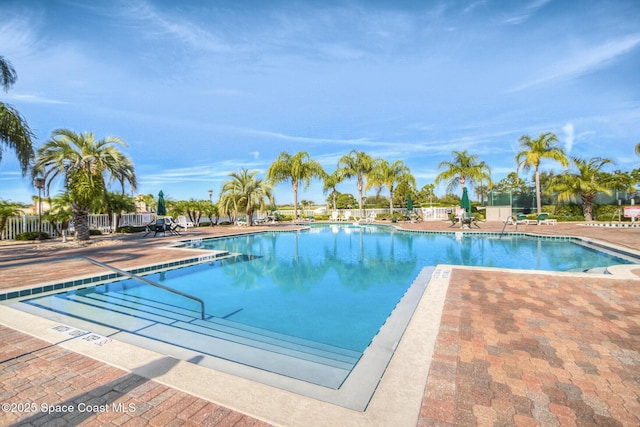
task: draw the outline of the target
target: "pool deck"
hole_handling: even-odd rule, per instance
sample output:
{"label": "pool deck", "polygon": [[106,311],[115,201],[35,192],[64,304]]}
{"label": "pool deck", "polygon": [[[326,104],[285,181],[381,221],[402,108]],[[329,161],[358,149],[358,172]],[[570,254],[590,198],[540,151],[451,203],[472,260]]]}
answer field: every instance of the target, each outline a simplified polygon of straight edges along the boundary
{"label": "pool deck", "polygon": [[[424,350],[429,356],[419,413],[402,425],[630,425],[640,425],[640,266],[623,268],[611,275],[559,273],[452,266],[443,306],[436,327],[435,348]],[[21,319],[0,317],[0,404],[0,426],[14,423],[38,425],[55,417],[56,425],[209,425],[232,426],[299,425],[308,402],[282,400],[280,415],[266,416],[244,404],[220,404],[219,400],[204,397],[212,384],[202,384],[203,393],[193,393],[190,388],[155,380],[172,372],[182,381],[197,383],[202,379],[174,361],[150,357],[146,365],[129,369],[126,363],[127,349],[116,344],[108,351],[118,353],[102,359],[98,351],[81,352],[80,347],[24,332],[34,325],[17,326]],[[56,242],[34,243],[0,242],[0,293],[102,273],[101,269],[77,257],[86,256],[126,269],[199,256],[202,251],[183,249],[167,249],[169,243],[182,239],[250,232],[272,227],[281,230],[292,226],[277,225],[256,227],[210,227],[190,229],[178,237],[144,237],[140,234],[95,237],[89,245]],[[551,225],[518,225],[517,232],[550,235],[574,236],[601,242],[632,253],[640,252],[640,228],[614,228],[562,223]],[[339,415],[309,410],[307,425],[385,425],[385,415],[339,419]],[[450,228],[446,221],[397,224],[402,228],[434,231],[501,232],[502,223],[481,223],[481,229]],[[64,409],[46,405],[71,405],[77,408],[80,403],[102,405],[90,411],[46,415],[42,409]],[[400,400],[409,387],[399,382],[381,387],[381,391]],[[245,395],[225,396],[227,402],[246,399]],[[245,386],[263,389],[262,385],[246,382]],[[261,409],[264,403],[256,399],[254,406]],[[289,411],[296,422],[287,423]],[[508,226],[506,232],[515,232],[515,226]]]}

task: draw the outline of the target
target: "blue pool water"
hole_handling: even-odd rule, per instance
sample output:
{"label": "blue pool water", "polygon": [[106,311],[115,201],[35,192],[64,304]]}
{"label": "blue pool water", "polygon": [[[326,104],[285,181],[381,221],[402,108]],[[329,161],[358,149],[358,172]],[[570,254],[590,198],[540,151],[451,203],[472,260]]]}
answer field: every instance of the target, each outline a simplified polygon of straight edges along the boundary
{"label": "blue pool water", "polygon": [[[298,232],[269,232],[208,240],[198,243],[198,248],[230,251],[244,256],[156,273],[145,277],[169,287],[197,296],[205,301],[207,315],[283,334],[360,352],[364,351],[402,296],[424,266],[448,264],[560,271],[583,271],[589,268],[631,263],[625,259],[588,248],[571,240],[544,240],[523,236],[489,237],[468,233],[464,235],[407,232],[374,226],[331,225],[313,227],[309,230]],[[126,280],[105,285],[95,286],[58,295],[63,299],[70,295],[88,295],[98,293],[124,293],[146,300],[160,301],[179,307],[189,306],[195,310],[196,306],[185,299],[133,280]]]}

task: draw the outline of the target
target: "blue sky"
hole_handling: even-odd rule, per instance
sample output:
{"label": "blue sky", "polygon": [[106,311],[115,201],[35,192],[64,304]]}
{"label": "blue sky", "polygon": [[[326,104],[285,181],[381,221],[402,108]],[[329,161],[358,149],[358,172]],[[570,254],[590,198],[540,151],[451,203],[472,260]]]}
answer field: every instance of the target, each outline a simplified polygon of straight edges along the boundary
{"label": "blue sky", "polygon": [[[468,150],[490,165],[495,182],[514,170],[519,137],[552,131],[569,154],[585,158],[604,156],[615,161],[614,169],[630,170],[640,165],[632,150],[640,138],[640,1],[570,1],[548,0],[522,1],[212,1],[125,0],[121,1],[3,0],[0,5],[0,54],[11,62],[19,76],[16,85],[0,99],[18,108],[37,135],[36,147],[45,142],[55,128],[94,132],[98,138],[118,135],[130,145],[125,151],[134,161],[140,184],[135,194],[163,192],[173,199],[206,199],[211,188],[216,199],[227,174],[243,167],[264,172],[281,151],[307,151],[331,173],[340,157],[354,148],[391,161],[402,159],[416,176],[418,188],[434,181],[440,161],[450,160],[452,150]],[[0,199],[28,203],[36,192],[28,179],[21,176],[14,154],[5,150],[0,166]],[[321,184],[315,182],[299,199],[324,200]],[[289,183],[276,186],[277,203],[293,201]],[[356,194],[355,181],[341,183],[338,190]],[[546,162],[542,169],[561,170],[559,165]]]}

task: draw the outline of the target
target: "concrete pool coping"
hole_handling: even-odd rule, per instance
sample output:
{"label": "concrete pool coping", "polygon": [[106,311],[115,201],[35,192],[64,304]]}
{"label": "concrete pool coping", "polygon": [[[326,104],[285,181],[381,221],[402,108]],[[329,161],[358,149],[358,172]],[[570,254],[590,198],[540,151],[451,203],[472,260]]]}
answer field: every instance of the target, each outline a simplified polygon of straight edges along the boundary
{"label": "concrete pool coping", "polygon": [[[0,305],[0,323],[20,331],[119,368],[150,378],[163,384],[239,411],[259,419],[278,425],[314,426],[321,425],[416,425],[422,399],[449,281],[451,266],[437,267],[422,296],[365,411],[349,409],[233,375],[169,357],[116,339],[103,348],[80,339],[70,339],[51,329],[61,323],[16,310],[4,304]],[[357,379],[351,387],[358,387]]]}

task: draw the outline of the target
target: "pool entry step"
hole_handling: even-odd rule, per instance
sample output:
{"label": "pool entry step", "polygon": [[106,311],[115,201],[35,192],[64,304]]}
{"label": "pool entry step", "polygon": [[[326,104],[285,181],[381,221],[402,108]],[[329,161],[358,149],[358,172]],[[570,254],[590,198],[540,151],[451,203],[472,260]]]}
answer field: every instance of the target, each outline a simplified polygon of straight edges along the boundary
{"label": "pool entry step", "polygon": [[238,363],[333,389],[339,388],[359,359],[362,354],[351,350],[286,335],[238,323],[228,319],[209,316],[202,320],[199,312],[161,302],[113,291],[105,292],[83,292],[44,296],[19,303],[21,310],[47,317],[45,312],[55,312],[117,330],[121,332],[111,336],[121,340],[126,335],[130,337],[142,337],[185,349]]}

